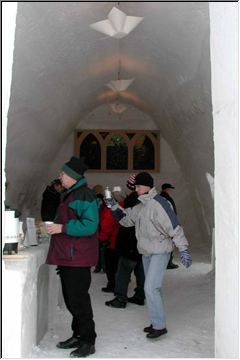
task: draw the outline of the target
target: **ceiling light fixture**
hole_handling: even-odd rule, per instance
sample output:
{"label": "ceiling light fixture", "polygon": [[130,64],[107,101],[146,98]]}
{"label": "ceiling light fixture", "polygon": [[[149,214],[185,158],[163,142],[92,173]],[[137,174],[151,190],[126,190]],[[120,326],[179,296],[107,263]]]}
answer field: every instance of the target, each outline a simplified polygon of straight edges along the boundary
{"label": "ceiling light fixture", "polygon": [[128,16],[123,12],[114,6],[111,11],[109,13],[107,17],[108,19],[97,22],[90,25],[90,27],[94,29],[95,30],[115,38],[120,39],[128,35],[143,19],[143,17]]}
{"label": "ceiling light fixture", "polygon": [[113,112],[120,114],[124,112],[127,108],[126,106],[118,102],[114,103],[109,104]]}
{"label": "ceiling light fixture", "polygon": [[107,86],[113,91],[119,92],[124,91],[127,89],[134,80],[134,78],[130,79],[123,80],[123,79],[116,80],[112,80],[108,83],[105,85]]}

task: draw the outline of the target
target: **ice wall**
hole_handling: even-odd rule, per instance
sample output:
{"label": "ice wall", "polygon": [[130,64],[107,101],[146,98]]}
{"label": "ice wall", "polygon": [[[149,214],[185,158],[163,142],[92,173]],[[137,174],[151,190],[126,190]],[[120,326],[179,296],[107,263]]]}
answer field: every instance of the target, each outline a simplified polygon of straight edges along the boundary
{"label": "ice wall", "polygon": [[216,227],[215,234],[216,259],[215,318],[215,357],[220,358],[239,358],[239,265],[238,202],[239,196],[238,179],[238,132],[239,128],[238,119],[238,9],[238,3],[220,3],[216,5],[210,2],[211,37],[212,94],[214,126],[215,156],[215,223]]}
{"label": "ice wall", "polygon": [[[6,146],[7,124],[7,115],[9,107],[10,93],[12,74],[13,55],[14,45],[15,32],[17,7],[17,2],[12,3],[6,3],[2,4],[2,65],[2,130],[2,168],[3,170],[1,179],[2,187],[2,196],[1,201],[2,209],[6,208],[5,207],[5,195],[6,183],[5,166]],[[4,228],[2,234],[3,239],[2,244],[2,248],[4,245]],[[4,210],[2,213],[2,223],[4,223]]]}

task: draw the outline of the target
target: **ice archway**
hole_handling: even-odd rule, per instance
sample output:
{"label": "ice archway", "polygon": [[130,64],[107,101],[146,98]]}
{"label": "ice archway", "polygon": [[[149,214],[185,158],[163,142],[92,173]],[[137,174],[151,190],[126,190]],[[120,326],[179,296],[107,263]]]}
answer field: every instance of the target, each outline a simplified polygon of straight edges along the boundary
{"label": "ice archway", "polygon": [[[178,190],[179,204],[189,236],[198,244],[202,241],[209,245],[211,241],[213,224],[213,202],[206,173],[213,175],[213,127],[210,83],[209,12],[208,3],[147,3],[120,3],[120,9],[128,14],[145,17],[139,26],[123,39],[113,39],[97,32],[90,28],[90,24],[104,17],[112,7],[113,3],[66,3],[19,3],[17,16],[11,96],[8,117],[8,129],[6,163],[6,174],[8,183],[7,202],[13,206],[32,212],[37,213],[42,188],[51,178],[56,176],[59,167],[71,154],[73,145],[71,135],[76,127],[97,128],[155,128],[162,132],[161,174],[155,174],[156,183],[159,187],[162,181],[174,181]],[[116,97],[115,93],[106,89],[105,84],[120,75],[122,79],[136,79],[127,90],[120,94],[121,103],[128,105],[128,110],[120,116],[114,115],[106,106]],[[89,177],[92,184],[100,181],[92,173]],[[110,186],[120,180],[116,176],[112,175]],[[124,186],[126,176],[122,175],[120,182]],[[101,175],[101,182],[106,183],[106,177]],[[195,229],[190,225],[193,221]]]}
{"label": "ice archway", "polygon": [[[113,39],[92,30],[89,25],[106,17],[114,3],[104,2],[89,2],[77,3],[57,2],[47,3],[33,2],[18,4],[12,78],[11,94],[8,118],[6,157],[6,176],[8,184],[5,200],[13,207],[19,208],[23,214],[38,214],[40,195],[47,182],[56,176],[59,166],[71,156],[73,145],[73,132],[76,127],[89,128],[145,128],[160,129],[162,137],[161,149],[161,172],[154,175],[157,187],[164,181],[174,182],[179,191],[176,195],[176,201],[179,205],[182,222],[193,247],[206,249],[209,255],[214,224],[213,211],[212,185],[207,174],[214,175],[213,131],[211,81],[209,4],[201,2],[173,3],[141,3],[141,7],[137,2],[120,3],[120,9],[129,15],[144,17],[140,25],[128,36],[122,39]],[[114,93],[105,90],[104,84],[117,77],[119,70],[122,78],[135,78],[134,82],[128,90],[122,94],[121,101],[130,108],[120,116],[114,116],[108,105],[114,98]],[[109,186],[120,182],[123,186],[127,176],[99,174],[90,173],[88,177],[91,184],[110,182]]]}

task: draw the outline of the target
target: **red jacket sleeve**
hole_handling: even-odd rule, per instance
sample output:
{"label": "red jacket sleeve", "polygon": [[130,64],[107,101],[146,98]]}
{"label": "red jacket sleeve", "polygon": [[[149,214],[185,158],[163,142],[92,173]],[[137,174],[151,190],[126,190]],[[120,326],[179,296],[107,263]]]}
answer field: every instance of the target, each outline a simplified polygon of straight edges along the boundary
{"label": "red jacket sleeve", "polygon": [[110,248],[115,249],[116,241],[116,237],[119,229],[119,225],[117,221],[113,216],[111,211],[108,207],[103,207],[100,211],[99,233],[98,235],[100,241],[104,241],[108,240],[110,243]]}

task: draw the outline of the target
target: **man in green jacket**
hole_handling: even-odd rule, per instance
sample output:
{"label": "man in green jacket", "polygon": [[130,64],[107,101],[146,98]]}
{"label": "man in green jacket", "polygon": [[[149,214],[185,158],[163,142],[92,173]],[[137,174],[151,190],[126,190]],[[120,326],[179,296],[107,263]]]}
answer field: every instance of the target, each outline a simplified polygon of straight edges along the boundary
{"label": "man in green jacket", "polygon": [[63,194],[62,200],[57,210],[57,213],[54,224],[46,225],[47,232],[51,235],[51,240],[46,263],[52,265],[57,265],[61,281],[64,300],[67,308],[73,316],[72,325],[73,336],[68,339],[57,344],[58,348],[64,349],[77,348],[70,353],[70,357],[85,357],[95,352],[95,342],[96,334],[90,297],[88,292],[91,281],[91,267],[96,265],[98,257],[98,238],[97,233],[99,220],[98,201],[93,191],[87,187],[87,185],[84,173],[87,168],[82,158],[72,157],[69,161],[62,166],[61,172],[59,178],[62,184],[66,189]]}

